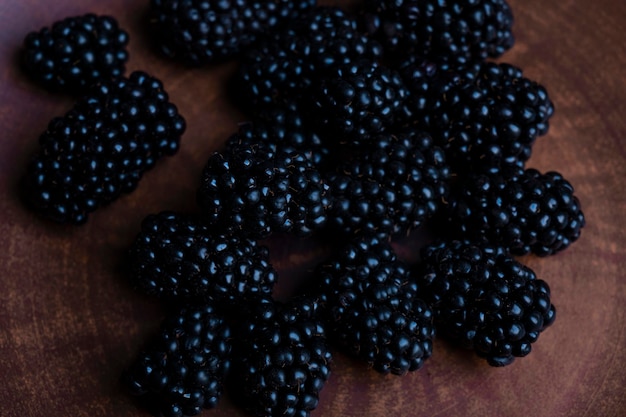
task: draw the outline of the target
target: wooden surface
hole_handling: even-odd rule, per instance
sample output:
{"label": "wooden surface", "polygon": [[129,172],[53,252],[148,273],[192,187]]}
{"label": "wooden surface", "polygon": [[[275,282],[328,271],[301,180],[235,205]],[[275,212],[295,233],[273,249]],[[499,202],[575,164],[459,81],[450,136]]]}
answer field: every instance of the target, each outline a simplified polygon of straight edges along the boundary
{"label": "wooden surface", "polygon": [[[233,131],[240,116],[225,98],[224,82],[234,66],[187,70],[163,60],[147,50],[138,20],[148,0],[0,1],[0,351],[0,417],[145,416],[118,387],[118,376],[160,321],[158,305],[130,290],[120,273],[119,262],[145,215],[161,210],[192,208],[200,171],[208,155]],[[515,16],[516,46],[501,59],[524,68],[525,74],[546,86],[557,108],[548,135],[539,139],[529,166],[562,172],[575,186],[588,220],[580,240],[568,250],[551,258],[523,258],[551,286],[558,313],[556,323],[541,336],[530,355],[503,369],[491,368],[468,352],[460,352],[437,339],[433,356],[420,371],[404,377],[384,377],[339,354],[315,416],[388,416],[488,416],[581,417],[626,415],[626,193],[623,186],[626,175],[626,34],[626,3],[620,0],[564,1],[510,0]],[[66,16],[87,12],[113,14],[131,34],[129,70],[143,69],[161,78],[189,125],[178,156],[165,160],[145,176],[136,191],[93,215],[84,227],[62,227],[43,222],[22,207],[15,194],[15,185],[48,120],[67,111],[71,100],[45,93],[21,76],[14,59],[25,34]],[[284,281],[306,270],[323,252],[310,242],[271,242],[272,258]],[[208,416],[245,416],[224,397],[217,409],[203,413]]]}

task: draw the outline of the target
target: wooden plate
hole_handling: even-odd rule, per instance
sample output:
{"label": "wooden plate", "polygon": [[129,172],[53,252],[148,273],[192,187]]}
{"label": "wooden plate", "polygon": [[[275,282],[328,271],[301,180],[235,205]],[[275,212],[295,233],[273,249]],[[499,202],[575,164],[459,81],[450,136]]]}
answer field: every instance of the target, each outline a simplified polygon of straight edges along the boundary
{"label": "wooden plate", "polygon": [[[148,48],[139,22],[148,0],[16,1],[1,0],[0,5],[0,127],[0,218],[0,415],[8,417],[44,416],[146,416],[119,388],[118,378],[149,334],[157,327],[161,316],[157,303],[132,292],[119,270],[120,258],[138,231],[141,219],[151,212],[192,208],[200,172],[207,157],[234,131],[241,116],[226,97],[225,83],[235,65],[188,70],[154,55]],[[525,75],[546,86],[557,108],[549,134],[539,139],[529,166],[562,172],[575,186],[588,222],[579,241],[566,251],[550,258],[527,257],[523,260],[551,285],[558,312],[556,323],[541,336],[530,355],[505,368],[492,368],[472,355],[436,340],[434,355],[421,370],[405,377],[382,376],[337,353],[333,373],[314,416],[535,416],[626,416],[626,287],[624,283],[626,252],[626,121],[626,35],[626,2],[614,0],[544,2],[540,0],[510,0],[516,19],[516,46],[501,59],[524,68]],[[16,196],[16,183],[50,118],[63,114],[72,103],[69,99],[44,92],[22,76],[14,60],[26,33],[68,16],[90,12],[115,15],[131,35],[129,71],[141,69],[160,77],[189,124],[179,154],[162,162],[147,174],[136,191],[93,215],[83,227],[63,227],[44,222],[23,208]],[[271,243],[273,261],[285,281],[310,267],[325,252],[310,242],[276,240]],[[214,416],[245,416],[226,396],[215,410],[204,412]]]}

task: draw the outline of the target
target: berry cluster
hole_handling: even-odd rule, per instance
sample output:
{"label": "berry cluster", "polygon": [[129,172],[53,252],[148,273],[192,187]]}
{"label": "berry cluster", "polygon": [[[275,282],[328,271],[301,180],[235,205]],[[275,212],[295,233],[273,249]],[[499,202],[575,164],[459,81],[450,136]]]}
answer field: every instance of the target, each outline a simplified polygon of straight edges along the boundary
{"label": "berry cluster", "polygon": [[186,122],[168,96],[160,80],[142,71],[135,71],[126,78],[124,74],[128,53],[126,49],[128,35],[111,16],[86,15],[67,18],[26,36],[21,54],[24,71],[29,77],[51,91],[83,94],[64,116],[54,118],[39,138],[39,151],[33,156],[23,177],[21,189],[25,203],[41,216],[60,223],[83,224],[91,212],[114,201],[123,194],[134,190],[145,172],[152,168],[160,158],[177,153],[181,137],[186,129]]}
{"label": "berry cluster", "polygon": [[[341,350],[383,374],[401,375],[420,369],[433,352],[434,334],[475,352],[493,366],[504,366],[529,353],[538,336],[556,319],[548,285],[513,256],[532,253],[543,257],[564,250],[579,237],[585,220],[571,184],[555,171],[544,174],[525,166],[536,138],[547,133],[554,107],[544,87],[525,77],[519,67],[485,60],[498,57],[513,46],[512,12],[505,0],[447,1],[423,0],[365,1],[358,12],[316,5],[315,0],[284,1],[151,0],[148,25],[162,54],[196,66],[239,57],[241,63],[233,77],[233,96],[249,117],[207,161],[198,179],[196,214],[164,212],[147,216],[129,253],[129,278],[135,289],[163,300],[168,312],[160,332],[123,375],[126,387],[156,413],[179,417],[215,407],[224,388],[232,388],[233,399],[256,416],[307,416],[318,405],[319,394],[330,374],[333,347]],[[41,214],[59,222],[83,223],[88,213],[135,188],[143,172],[162,156],[174,154],[186,124],[157,80],[140,71],[123,78],[126,37],[112,19],[90,15],[66,20],[27,37],[24,57],[29,75],[53,88],[92,86],[65,117],[54,119],[40,139],[41,148],[24,177],[25,200]],[[333,255],[319,264],[301,294],[284,303],[272,299],[272,290],[278,278],[267,249],[258,242],[277,233],[324,238],[332,234]],[[392,242],[428,225],[439,235],[421,250],[420,262],[409,266],[397,257]]]}

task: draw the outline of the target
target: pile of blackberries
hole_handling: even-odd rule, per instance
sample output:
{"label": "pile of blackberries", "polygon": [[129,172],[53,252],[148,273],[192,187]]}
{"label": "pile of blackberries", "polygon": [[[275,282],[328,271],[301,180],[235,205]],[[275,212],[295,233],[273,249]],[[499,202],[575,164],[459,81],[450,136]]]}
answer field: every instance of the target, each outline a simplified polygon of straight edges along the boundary
{"label": "pile of blackberries", "polygon": [[[509,64],[492,62],[514,45],[512,11],[505,0],[447,1],[424,0],[364,1],[356,11],[320,6],[314,0],[288,1],[151,0],[148,17],[156,49],[169,58],[194,67],[238,59],[230,92],[248,117],[198,173],[196,213],[163,212],[147,216],[129,253],[129,280],[137,290],[161,298],[168,314],[159,332],[122,376],[125,387],[153,412],[167,416],[193,415],[216,405],[224,389],[231,389],[232,399],[257,416],[309,416],[329,375],[333,348],[341,349],[383,374],[403,375],[421,368],[432,353],[435,334],[474,351],[492,366],[503,366],[528,354],[542,331],[556,319],[548,285],[512,256],[532,253],[542,257],[562,251],[578,238],[585,220],[571,184],[556,172],[542,173],[525,167],[536,138],[546,134],[554,109],[546,89]],[[84,223],[89,213],[135,188],[144,173],[162,156],[175,154],[186,124],[158,80],[140,71],[124,77],[128,36],[111,17],[89,15],[69,18],[27,36],[22,54],[25,72],[44,87],[72,93],[86,91],[66,115],[52,120],[23,179],[24,202],[40,214],[59,223]],[[271,295],[278,277],[267,248],[258,242],[279,233],[327,240],[334,255],[319,264],[310,280],[291,301],[277,302]],[[397,258],[392,241],[427,228],[432,239],[413,266]]]}

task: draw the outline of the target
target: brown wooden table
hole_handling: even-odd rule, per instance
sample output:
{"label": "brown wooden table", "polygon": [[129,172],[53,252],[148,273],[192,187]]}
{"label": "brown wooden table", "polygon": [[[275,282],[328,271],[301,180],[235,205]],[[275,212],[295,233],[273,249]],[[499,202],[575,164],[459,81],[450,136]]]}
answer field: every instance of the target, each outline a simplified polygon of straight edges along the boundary
{"label": "brown wooden table", "polygon": [[[118,377],[148,335],[157,327],[162,313],[155,302],[132,292],[120,272],[120,258],[132,240],[144,215],[166,209],[179,210],[192,208],[200,171],[207,157],[233,132],[241,116],[226,98],[225,82],[234,65],[188,70],[160,58],[148,50],[138,22],[148,0],[17,1],[1,0],[0,5],[0,299],[0,417],[115,416],[122,417],[147,415],[119,390]],[[549,258],[524,257],[524,261],[551,285],[558,312],[557,322],[540,337],[531,355],[505,368],[491,368],[468,352],[461,352],[437,339],[434,355],[420,371],[404,377],[384,377],[339,354],[315,416],[399,417],[404,416],[485,416],[582,417],[626,415],[626,193],[624,189],[626,174],[626,3],[619,0],[581,1],[510,0],[515,16],[516,46],[501,59],[524,68],[525,75],[546,85],[557,109],[548,135],[539,139],[529,166],[562,172],[574,185],[586,213],[587,225],[580,240],[565,252]],[[143,69],[163,79],[173,101],[189,122],[178,156],[165,160],[145,176],[136,192],[95,213],[83,227],[61,227],[42,221],[22,207],[16,196],[15,185],[48,120],[64,113],[72,101],[34,87],[19,71],[14,60],[25,34],[64,17],[89,12],[114,15],[131,34],[129,70]],[[309,242],[271,241],[272,259],[285,281],[314,263],[322,252]],[[204,413],[213,416],[245,416],[225,396],[217,409]]]}

